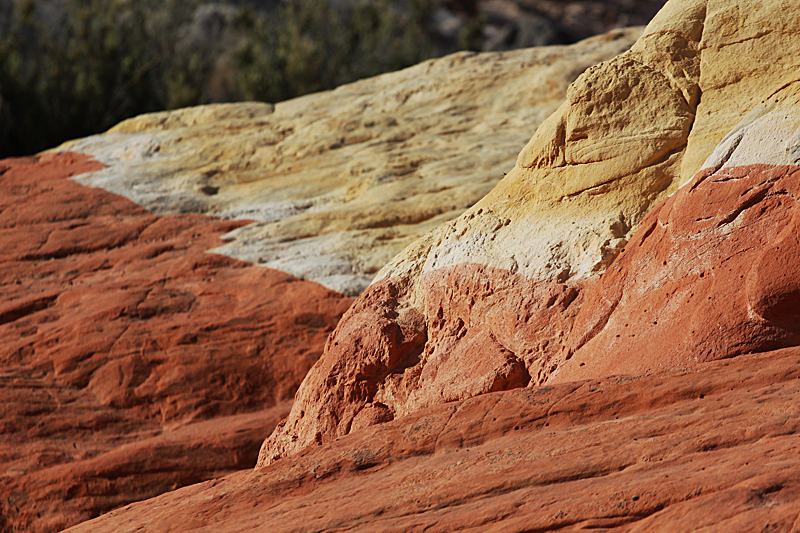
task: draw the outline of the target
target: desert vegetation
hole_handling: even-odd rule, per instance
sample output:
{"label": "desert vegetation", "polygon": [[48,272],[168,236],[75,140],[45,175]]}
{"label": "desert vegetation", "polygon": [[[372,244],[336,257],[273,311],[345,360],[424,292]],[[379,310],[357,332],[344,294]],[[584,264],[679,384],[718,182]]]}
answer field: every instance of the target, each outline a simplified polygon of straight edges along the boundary
{"label": "desert vegetation", "polygon": [[[17,0],[2,3],[0,15],[0,157],[37,152],[69,139],[103,131],[123,119],[146,112],[221,101],[259,100],[275,102],[410,65],[448,51],[426,29],[433,10],[432,0],[415,0],[399,3],[388,0],[363,1],[295,0],[254,5],[212,4],[194,0]],[[467,31],[461,40],[462,47],[470,47],[470,35]],[[475,32],[474,23],[466,29]]]}

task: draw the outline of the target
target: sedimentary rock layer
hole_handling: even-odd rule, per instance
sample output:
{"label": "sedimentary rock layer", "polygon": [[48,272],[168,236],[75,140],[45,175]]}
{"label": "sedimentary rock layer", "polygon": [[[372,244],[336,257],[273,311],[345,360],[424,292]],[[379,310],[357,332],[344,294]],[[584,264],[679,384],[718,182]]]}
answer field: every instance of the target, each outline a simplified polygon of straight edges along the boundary
{"label": "sedimentary rock layer", "polygon": [[325,339],[352,300],[312,282],[301,281],[289,275],[205,251],[221,243],[221,236],[243,224],[199,215],[157,216],[119,196],[81,185],[67,178],[103,167],[83,155],[66,153],[0,161],[0,362],[0,531],[50,532],[72,525],[114,508],[182,486],[254,465],[262,437],[286,414],[297,385],[319,355]]}
{"label": "sedimentary rock layer", "polygon": [[[749,1],[669,1],[630,51],[586,71],[570,86],[565,103],[543,123],[520,154],[513,170],[484,198],[458,218],[431,231],[390,262],[339,325],[320,360],[300,387],[291,414],[263,444],[259,465],[344,434],[357,427],[406,415],[424,406],[503,389],[626,372],[642,373],[798,343],[790,309],[797,303],[792,279],[775,278],[774,269],[797,261],[793,238],[800,117],[799,61],[800,7]],[[674,193],[645,223],[645,213]],[[605,272],[623,249],[628,250],[612,272]],[[768,251],[781,246],[781,255]]]}
{"label": "sedimentary rock layer", "polygon": [[515,158],[538,125],[561,104],[568,84],[589,67],[629,48],[642,29],[617,30],[576,44],[497,53],[460,53],[321,93],[276,104],[236,104],[208,106],[140,116],[121,123],[106,134],[68,143],[64,148],[91,155],[108,166],[105,170],[80,177],[80,181],[127,197],[158,214],[193,213],[256,221],[233,232],[217,252],[280,270],[351,295],[358,295],[389,260],[424,233],[457,216],[484,196],[513,166]]}
{"label": "sedimentary rock layer", "polygon": [[800,349],[793,348],[698,365],[691,369],[647,377],[616,377],[499,392],[422,410],[397,420],[356,432],[260,470],[240,473],[188,487],[115,511],[69,530],[75,533],[194,531],[198,532],[370,531],[403,532],[597,530],[639,532],[664,531],[795,531],[800,513],[799,444]]}

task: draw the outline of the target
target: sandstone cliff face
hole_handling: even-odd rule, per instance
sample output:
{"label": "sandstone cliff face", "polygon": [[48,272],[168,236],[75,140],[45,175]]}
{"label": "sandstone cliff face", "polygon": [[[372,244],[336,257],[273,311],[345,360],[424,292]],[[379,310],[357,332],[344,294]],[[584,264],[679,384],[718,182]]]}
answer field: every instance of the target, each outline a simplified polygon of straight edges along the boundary
{"label": "sandstone cliff face", "polygon": [[485,54],[460,53],[396,72],[278,104],[223,104],[141,116],[121,123],[106,134],[68,143],[63,148],[94,156],[108,168],[79,178],[80,182],[122,195],[158,214],[193,213],[256,221],[233,232],[217,252],[312,280],[349,295],[358,295],[391,258],[426,232],[459,215],[485,195],[513,166],[514,159],[535,129],[562,102],[567,87],[584,69],[630,48],[641,29],[619,30],[572,45]]}
{"label": "sandstone cliff face", "polygon": [[352,300],[314,283],[206,251],[220,243],[220,236],[243,224],[204,216],[157,216],[119,196],[81,185],[67,178],[104,166],[81,155],[66,153],[0,161],[0,357],[0,532],[52,532],[131,502],[151,497],[175,488],[253,466],[263,437],[286,413],[297,386],[320,353],[325,339]]}
{"label": "sandstone cliff face", "polygon": [[[800,63],[800,49],[794,45],[800,26],[795,7],[744,1],[689,0],[668,2],[629,51],[582,74],[568,89],[566,102],[546,120],[520,154],[513,170],[484,198],[458,218],[431,231],[390,262],[342,320],[298,392],[291,414],[265,442],[258,462],[262,466],[305,447],[348,434],[352,429],[406,415],[425,407],[494,391],[620,373],[640,373],[797,344],[798,337],[791,316],[797,293],[792,275],[785,279],[773,269],[798,260],[793,242],[800,93],[796,66]],[[649,210],[673,194],[645,220]],[[605,272],[624,248],[612,271]]]}

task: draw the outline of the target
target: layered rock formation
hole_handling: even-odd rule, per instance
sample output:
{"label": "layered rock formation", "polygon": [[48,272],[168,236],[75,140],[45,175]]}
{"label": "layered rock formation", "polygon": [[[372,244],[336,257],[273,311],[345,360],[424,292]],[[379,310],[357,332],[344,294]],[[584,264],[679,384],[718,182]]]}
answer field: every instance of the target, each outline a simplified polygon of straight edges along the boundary
{"label": "layered rock formation", "polygon": [[[288,412],[290,399],[350,300],[315,283],[302,281],[286,273],[207,253],[210,249],[292,271],[356,293],[394,253],[429,228],[457,215],[487,192],[509,167],[532,128],[557,106],[568,84],[585,67],[627,49],[641,30],[622,30],[575,46],[480,56],[464,54],[280,105],[246,104],[212,106],[138,117],[101,136],[77,141],[43,156],[0,162],[2,242],[0,389],[4,414],[0,488],[0,531],[54,531],[125,504],[254,464],[261,441]],[[480,143],[491,132],[493,143]],[[85,158],[94,153],[103,163]]]}
{"label": "layered rock formation", "polygon": [[[291,414],[264,444],[259,465],[347,434],[356,428],[410,414],[426,406],[500,390],[625,372],[640,373],[797,344],[796,326],[782,314],[796,303],[793,279],[776,278],[772,267],[797,260],[792,246],[800,90],[796,69],[800,54],[792,39],[800,30],[797,17],[777,16],[778,7],[745,1],[734,3],[696,0],[668,2],[630,51],[586,71],[569,88],[566,101],[539,129],[519,156],[515,167],[492,192],[454,221],[442,225],[406,249],[378,274],[376,281],[345,316],[327,344],[325,353],[300,387]],[[673,192],[674,196],[642,223],[644,215]],[[627,250],[611,272],[602,275],[623,249]]]}
{"label": "layered rock formation", "polygon": [[0,388],[4,415],[0,486],[0,531],[53,531],[137,500],[253,465],[262,439],[288,411],[291,398],[351,299],[279,271],[208,253],[210,249],[300,274],[357,293],[392,255],[425,231],[458,214],[488,191],[509,167],[532,129],[557,106],[569,82],[584,68],[628,48],[641,30],[622,30],[575,46],[488,55],[462,54],[282,105],[240,104],[203,107],[134,118],[102,136],[77,141],[43,156],[0,162],[2,242]]}
{"label": "layered rock formation", "polygon": [[641,30],[631,29],[612,32],[574,45],[489,54],[461,53],[322,93],[277,104],[237,104],[208,106],[142,116],[123,122],[108,133],[70,143],[62,147],[93,156],[108,168],[79,178],[79,182],[121,194],[159,214],[196,213],[256,221],[232,233],[229,243],[217,248],[217,252],[287,272],[351,295],[359,294],[385,264],[411,242],[443,222],[456,217],[490,191],[502,177],[534,130],[562,102],[568,84],[589,66],[627,50]]}
{"label": "layered rock formation", "polygon": [[[504,181],[462,215],[426,234],[393,259],[345,314],[299,389],[289,415],[263,444],[257,469],[207,481],[122,508],[75,527],[73,531],[538,531],[584,529],[628,531],[795,531],[800,520],[797,440],[800,282],[795,272],[800,255],[797,233],[800,178],[800,60],[798,7],[747,0],[671,0],[627,53],[586,71],[567,91],[567,101],[541,125]],[[226,124],[236,136],[264,118],[265,106],[204,108],[137,119],[120,127],[144,131],[79,141],[71,146],[100,154],[117,170],[117,186],[106,169],[81,179],[132,190],[160,210],[210,211],[247,206],[222,194],[227,182],[197,181],[194,170],[176,174],[181,135],[192,148],[190,123]],[[140,416],[154,405],[162,415],[183,402],[152,385],[163,378],[158,365],[137,367],[136,353],[126,352],[134,366],[131,373],[108,371],[94,382],[54,355],[18,373],[38,371],[59,386],[37,401],[63,411],[97,405]],[[74,482],[55,497],[90,509],[148,463],[136,444],[56,472]],[[41,295],[3,310],[17,336],[61,327],[80,312],[46,314],[75,299]],[[75,239],[96,233],[73,221],[67,240],[54,230],[24,255],[59,266],[59,250],[85,251]],[[160,435],[141,444],[169,459],[172,441],[183,451],[208,425],[195,424],[174,432],[161,421]],[[39,474],[11,477],[7,509],[27,493],[48,495]],[[232,442],[224,421],[267,421],[287,405],[265,395],[261,402],[275,407],[259,419],[220,417],[218,434]],[[206,254],[218,265],[260,279],[278,274]],[[193,217],[214,240],[237,223]],[[287,314],[305,332],[307,302],[269,312]],[[348,301],[313,284],[307,289],[291,278],[302,292],[340,305]],[[329,227],[303,225],[290,209],[273,228]],[[184,313],[184,296],[170,297],[155,307]],[[89,354],[89,363],[110,359],[117,345]],[[116,252],[134,241],[102,233]],[[205,411],[188,409],[183,420],[209,420]],[[223,268],[224,285],[200,293],[237,289]],[[23,524],[19,505],[3,515]],[[117,395],[115,381],[134,388],[131,394]],[[227,175],[231,183],[246,175],[246,166]],[[229,469],[231,457],[203,464]],[[90,278],[107,280],[106,262]],[[199,380],[200,389],[216,401],[208,381]],[[256,380],[273,379],[244,363]],[[24,322],[29,310],[43,318],[35,324]],[[34,185],[24,185],[19,194],[37,192]],[[313,165],[318,160],[307,154],[298,160]],[[232,235],[243,246],[242,229]]]}
{"label": "layered rock formation", "polygon": [[0,162],[0,384],[0,532],[47,532],[59,530],[117,507],[186,485],[253,466],[263,437],[285,415],[297,386],[321,352],[325,339],[352,300],[319,285],[205,251],[220,244],[222,235],[243,224],[204,216],[157,216],[117,195],[80,185],[69,178],[104,166],[82,155],[63,153]]}
{"label": "layered rock formation", "polygon": [[616,373],[636,374],[662,368],[800,345],[800,276],[795,272],[800,255],[798,224],[800,212],[800,107],[781,112],[770,112],[733,130],[704,164],[704,170],[647,216],[632,240],[588,296],[567,339],[564,359],[552,380],[562,381]]}

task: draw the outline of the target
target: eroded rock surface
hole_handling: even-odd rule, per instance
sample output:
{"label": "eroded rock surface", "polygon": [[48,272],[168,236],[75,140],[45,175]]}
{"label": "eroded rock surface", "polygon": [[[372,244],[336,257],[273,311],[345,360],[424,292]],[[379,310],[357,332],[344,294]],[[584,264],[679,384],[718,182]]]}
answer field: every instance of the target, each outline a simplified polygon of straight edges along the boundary
{"label": "eroded rock surface", "polygon": [[244,223],[197,215],[157,216],[117,195],[81,185],[67,178],[104,166],[79,154],[66,153],[0,161],[0,362],[0,532],[52,532],[120,506],[186,485],[254,465],[262,439],[287,412],[296,388],[321,351],[324,341],[352,300],[319,285],[206,251],[221,243],[221,236]]}
{"label": "eroded rock surface", "polygon": [[107,514],[69,530],[74,533],[127,532],[372,531],[401,532],[597,530],[627,532],[676,531],[795,531],[800,513],[800,458],[797,435],[800,430],[800,350],[793,348],[698,365],[693,369],[646,377],[616,377],[499,392],[434,407],[348,435],[264,468],[194,485]]}
{"label": "eroded rock surface", "polygon": [[141,116],[125,121],[105,134],[69,143],[64,148],[91,155],[108,166],[105,170],[80,177],[80,182],[118,193],[159,214],[197,213],[257,221],[233,232],[230,241],[215,251],[237,258],[274,268],[353,296],[361,293],[389,260],[424,233],[457,216],[484,196],[513,167],[514,159],[539,124],[561,104],[568,84],[588,67],[614,56],[631,46],[642,29],[625,29],[592,38],[573,45],[484,54],[461,53],[321,93],[277,104],[236,104],[208,106]]}
{"label": "eroded rock surface", "polygon": [[[694,0],[668,2],[630,51],[586,71],[568,89],[566,102],[540,126],[517,160],[516,166],[488,195],[454,221],[443,224],[406,249],[386,266],[334,332],[323,356],[300,387],[291,414],[263,444],[259,465],[348,433],[364,411],[364,421],[388,420],[425,406],[504,389],[627,372],[644,372],[796,344],[795,326],[784,315],[795,303],[794,281],[774,275],[770,249],[793,233],[800,98],[798,17],[785,18],[782,4]],[[787,265],[798,259],[789,241],[774,265]],[[626,260],[604,275],[621,250],[630,248]],[[674,192],[672,197],[643,223],[646,213]]]}
{"label": "eroded rock surface", "polygon": [[[800,520],[798,408],[800,350],[797,215],[800,143],[799,16],[794,5],[751,1],[672,0],[629,52],[585,72],[569,89],[566,102],[537,130],[508,176],[480,202],[406,248],[347,311],[299,389],[289,414],[264,443],[257,468],[191,486],[119,509],[75,527],[74,531],[519,531],[594,529],[625,531],[795,531]],[[147,129],[154,117],[178,138],[186,121],[222,111],[249,114],[254,107],[208,108],[141,118]],[[160,199],[172,202],[184,187],[166,164]],[[19,311],[49,305],[46,294],[3,311],[18,322]],[[139,145],[156,160],[163,147],[149,132]],[[117,161],[140,159],[135,142],[116,154]],[[221,184],[201,183],[208,198],[221,195]],[[207,204],[188,202],[185,209],[205,210]],[[83,472],[103,471],[90,462]],[[58,371],[71,377],[69,365]]]}
{"label": "eroded rock surface", "polygon": [[692,363],[800,345],[800,275],[796,269],[800,260],[800,204],[800,107],[786,112],[770,112],[733,132],[706,162],[705,169],[647,216],[631,242],[589,295],[575,322],[563,356],[570,359],[561,364],[553,379],[566,380],[616,373],[638,373]]}

